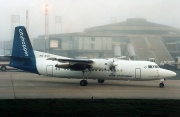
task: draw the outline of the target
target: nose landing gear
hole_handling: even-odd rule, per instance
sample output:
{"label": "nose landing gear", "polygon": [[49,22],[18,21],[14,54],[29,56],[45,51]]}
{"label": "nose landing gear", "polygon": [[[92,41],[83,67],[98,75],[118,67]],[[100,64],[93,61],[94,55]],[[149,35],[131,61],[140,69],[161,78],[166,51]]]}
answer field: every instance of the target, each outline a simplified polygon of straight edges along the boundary
{"label": "nose landing gear", "polygon": [[161,79],[160,81],[161,83],[159,85],[160,88],[163,88],[164,87],[164,83],[162,83],[166,80],[165,79]]}
{"label": "nose landing gear", "polygon": [[159,84],[159,87],[162,88],[164,87],[164,83],[163,82]]}

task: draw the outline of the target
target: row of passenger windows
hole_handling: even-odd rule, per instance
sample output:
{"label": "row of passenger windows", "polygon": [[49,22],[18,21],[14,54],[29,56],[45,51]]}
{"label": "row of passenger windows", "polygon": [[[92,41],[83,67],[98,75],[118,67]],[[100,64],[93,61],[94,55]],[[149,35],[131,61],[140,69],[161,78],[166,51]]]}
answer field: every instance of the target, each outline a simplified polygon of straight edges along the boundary
{"label": "row of passenger windows", "polygon": [[117,77],[132,77],[132,75],[117,75]]}
{"label": "row of passenger windows", "polygon": [[148,65],[148,68],[159,68],[159,66],[157,65]]}
{"label": "row of passenger windows", "polygon": [[132,77],[132,75],[116,75],[112,74],[114,75],[110,75],[108,76],[113,76],[116,77],[114,76],[119,77]]}
{"label": "row of passenger windows", "polygon": [[[109,71],[114,72],[121,72],[123,71],[118,69],[116,70],[105,70],[107,69],[102,70],[98,69],[100,70],[95,69],[97,70],[91,70],[94,71],[103,71],[101,72],[106,71],[104,72],[108,71],[109,73]],[[159,66],[157,65],[148,65],[148,68],[159,68]],[[55,70],[60,70],[60,68],[55,68]],[[63,69],[66,70],[71,70],[69,69]],[[61,67],[61,69],[62,69],[62,68]]]}
{"label": "row of passenger windows", "polygon": [[[104,72],[108,71],[109,73],[109,71],[114,72],[121,72],[123,71],[118,69],[116,70],[105,70],[107,69],[101,70],[96,70],[98,69],[94,70],[90,70],[93,71],[100,71]],[[66,70],[71,70],[69,69],[57,68],[56,66],[55,70],[63,70],[61,69]]]}
{"label": "row of passenger windows", "polygon": [[106,71],[104,72],[108,71],[109,73],[109,71],[114,72],[120,72],[120,70],[119,69],[115,70],[105,70],[107,69],[102,70],[98,69],[100,70],[96,69],[91,71],[103,71],[101,72]]}

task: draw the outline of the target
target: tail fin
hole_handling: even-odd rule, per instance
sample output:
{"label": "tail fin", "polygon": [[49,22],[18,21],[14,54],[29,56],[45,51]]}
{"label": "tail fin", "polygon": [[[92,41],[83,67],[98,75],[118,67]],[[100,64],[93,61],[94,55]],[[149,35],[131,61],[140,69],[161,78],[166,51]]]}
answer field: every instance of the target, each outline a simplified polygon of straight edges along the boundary
{"label": "tail fin", "polygon": [[9,66],[10,66],[20,69],[35,73],[39,73],[37,71],[36,64],[36,60],[32,46],[30,41],[26,30],[24,26],[19,26],[15,28],[14,40],[13,41],[12,56],[9,58],[11,58]]}
{"label": "tail fin", "polygon": [[19,26],[15,28],[15,32],[14,36],[13,47],[12,56],[27,58],[30,58],[35,57],[34,54],[33,49],[31,44],[26,30],[24,26]]}

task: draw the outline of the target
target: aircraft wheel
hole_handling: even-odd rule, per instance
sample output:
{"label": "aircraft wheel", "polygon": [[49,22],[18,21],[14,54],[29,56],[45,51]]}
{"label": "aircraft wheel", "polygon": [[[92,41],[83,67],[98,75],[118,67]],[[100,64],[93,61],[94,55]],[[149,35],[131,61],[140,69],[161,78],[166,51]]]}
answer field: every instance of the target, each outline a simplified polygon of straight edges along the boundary
{"label": "aircraft wheel", "polygon": [[160,83],[159,86],[161,88],[165,87],[164,86],[164,83]]}
{"label": "aircraft wheel", "polygon": [[1,71],[6,71],[6,66],[1,66]]}
{"label": "aircraft wheel", "polygon": [[98,79],[98,83],[104,83],[105,80],[103,79]]}
{"label": "aircraft wheel", "polygon": [[87,80],[81,80],[80,83],[81,86],[87,86],[88,83]]}

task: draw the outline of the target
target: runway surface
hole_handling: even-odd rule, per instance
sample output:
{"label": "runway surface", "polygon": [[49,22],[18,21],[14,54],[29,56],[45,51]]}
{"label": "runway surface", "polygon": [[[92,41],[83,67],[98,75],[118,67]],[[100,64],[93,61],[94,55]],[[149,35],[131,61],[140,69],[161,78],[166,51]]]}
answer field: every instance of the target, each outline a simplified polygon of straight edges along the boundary
{"label": "runway surface", "polygon": [[109,99],[107,98],[116,99],[180,99],[180,80],[168,80],[164,82],[165,86],[164,88],[159,88],[159,81],[132,81],[126,82],[128,81],[107,80],[102,84],[97,83],[97,80],[88,80],[88,85],[86,86],[80,86],[79,83],[81,79],[74,79],[56,78],[44,76],[40,76],[38,75],[25,72],[13,71],[9,72],[0,72],[0,99],[44,99],[49,98],[51,99],[56,98],[63,99],[61,98],[80,99]]}

